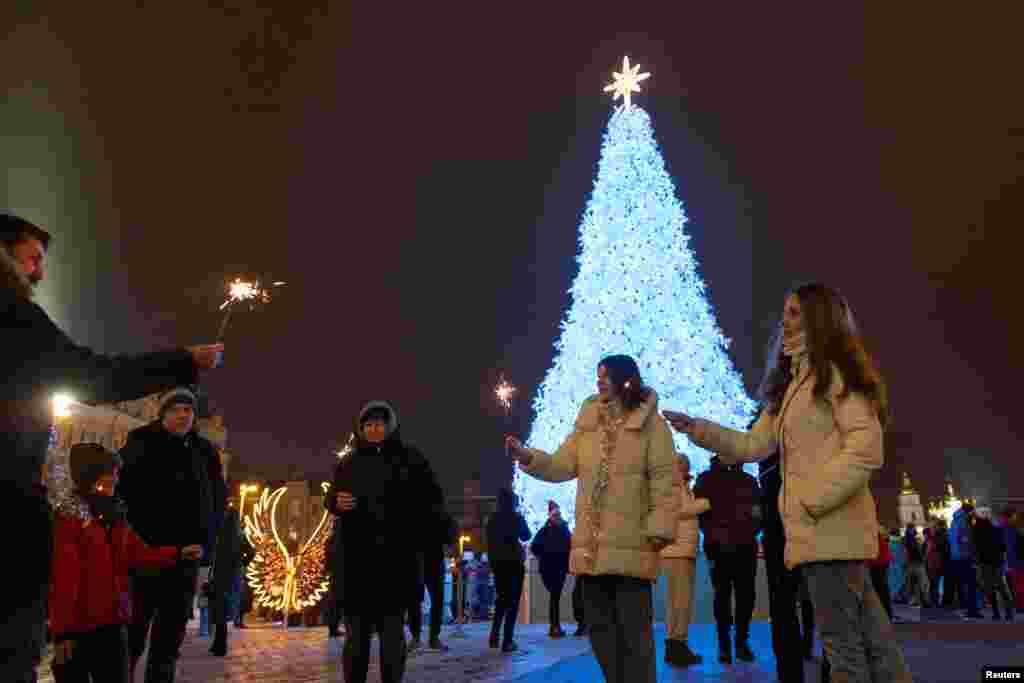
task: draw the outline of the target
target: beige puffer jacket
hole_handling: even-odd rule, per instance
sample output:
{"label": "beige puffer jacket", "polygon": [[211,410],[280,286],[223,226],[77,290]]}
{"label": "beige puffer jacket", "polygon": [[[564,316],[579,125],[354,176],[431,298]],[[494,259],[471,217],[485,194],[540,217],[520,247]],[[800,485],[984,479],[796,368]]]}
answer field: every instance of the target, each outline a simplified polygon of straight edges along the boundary
{"label": "beige puffer jacket", "polygon": [[825,401],[813,397],[814,377],[806,363],[789,386],[777,416],[764,411],[749,433],[741,433],[704,420],[697,420],[693,437],[695,443],[718,454],[726,461],[755,462],[781,449],[783,485],[779,495],[779,505],[786,533],[785,562],[787,567],[794,568],[804,563],[835,560],[869,560],[877,557],[878,549],[876,506],[869,489],[870,475],[883,466],[882,430],[875,408],[865,396],[853,393],[841,398],[844,384],[838,369],[833,367],[832,385]]}
{"label": "beige puffer jacket", "polygon": [[696,559],[699,542],[699,533],[698,516],[710,509],[710,501],[705,498],[696,499],[688,485],[684,484],[675,487],[675,493],[679,501],[679,517],[675,542],[661,551],[661,557],[667,559],[675,558],[690,559]]}
{"label": "beige puffer jacket", "polygon": [[524,472],[545,481],[560,482],[578,479],[576,505],[577,517],[570,558],[570,572],[575,575],[617,575],[653,580],[657,578],[659,553],[651,539],[675,539],[678,518],[678,499],[673,494],[673,470],[677,456],[669,428],[657,410],[657,397],[653,390],[647,401],[629,414],[618,437],[608,487],[603,499],[600,530],[592,563],[587,558],[587,550],[592,547],[593,535],[587,512],[602,456],[600,445],[599,398],[595,395],[584,402],[578,415],[574,431],[553,455],[536,449],[529,449],[534,458]]}

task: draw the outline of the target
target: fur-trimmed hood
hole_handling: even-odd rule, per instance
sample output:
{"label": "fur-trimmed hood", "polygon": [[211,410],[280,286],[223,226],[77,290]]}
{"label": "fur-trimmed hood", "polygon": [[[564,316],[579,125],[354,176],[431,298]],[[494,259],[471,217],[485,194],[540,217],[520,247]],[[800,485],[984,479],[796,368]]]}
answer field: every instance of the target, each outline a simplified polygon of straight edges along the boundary
{"label": "fur-trimmed hood", "polygon": [[387,435],[384,441],[389,441],[399,439],[400,435],[399,430],[399,422],[397,413],[393,406],[387,402],[382,400],[373,400],[368,402],[362,407],[357,416],[355,422],[354,427],[357,444],[360,446],[365,446],[370,445],[362,436],[361,424],[365,415],[373,410],[382,409],[388,413],[387,430]]}
{"label": "fur-trimmed hood", "polygon": [[34,289],[18,264],[6,248],[0,245],[0,291],[11,294],[16,298],[29,300],[33,298]]}

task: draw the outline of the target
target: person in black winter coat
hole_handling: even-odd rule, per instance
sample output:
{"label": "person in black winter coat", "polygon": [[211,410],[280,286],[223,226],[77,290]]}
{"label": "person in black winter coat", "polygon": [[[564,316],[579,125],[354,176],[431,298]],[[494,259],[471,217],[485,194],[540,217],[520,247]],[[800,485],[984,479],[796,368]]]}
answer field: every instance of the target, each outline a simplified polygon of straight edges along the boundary
{"label": "person in black winter coat", "polygon": [[989,518],[978,517],[974,530],[981,585],[992,608],[992,619],[997,620],[1002,618],[999,605],[1001,600],[1007,621],[1013,621],[1015,616],[1014,603],[1007,585],[1004,570],[1007,554],[1006,534],[1002,528],[995,526]]}
{"label": "person in black winter coat", "polygon": [[[760,492],[757,480],[738,465],[726,465],[715,455],[709,469],[698,476],[693,491],[694,498],[707,498],[711,504],[710,510],[700,515],[699,520],[704,537],[704,551],[709,563],[714,591],[714,610],[718,634],[720,663],[731,663],[733,651],[730,630],[735,623],[735,649],[737,658],[747,662],[755,659],[748,642],[750,625],[755,603],[755,585],[757,565],[757,537],[761,524]],[[733,611],[732,598],[734,591],[736,596],[735,617]]]}
{"label": "person in black winter coat", "polygon": [[549,501],[549,519],[534,537],[530,547],[531,551],[538,559],[539,571],[543,582],[550,595],[549,617],[550,625],[549,635],[553,638],[563,638],[565,634],[561,627],[560,610],[560,600],[568,572],[572,536],[568,526],[562,518],[559,506],[553,501]]}
{"label": "person in black winter coat", "polygon": [[116,402],[137,399],[183,383],[195,383],[198,369],[215,367],[222,346],[214,346],[129,356],[103,356],[74,343],[33,299],[35,286],[44,279],[46,251],[52,238],[44,229],[10,213],[0,213],[0,330],[4,351],[0,364],[0,453],[5,461],[0,476],[0,516],[17,521],[19,533],[19,560],[7,568],[6,579],[17,588],[0,603],[0,680],[18,683],[37,680],[35,671],[45,640],[46,598],[51,557],[51,519],[45,496],[43,469],[51,435],[53,393],[67,390],[81,402]]}
{"label": "person in black winter coat", "polygon": [[152,626],[144,683],[172,683],[188,619],[196,592],[200,563],[208,566],[213,558],[213,547],[225,509],[227,491],[217,450],[212,443],[198,434],[194,426],[196,398],[187,388],[178,388],[163,398],[159,419],[132,431],[120,453],[124,465],[115,494],[125,503],[129,523],[149,545],[177,545],[200,544],[204,549],[203,560],[154,572],[135,572],[132,584],[133,618],[129,638],[133,672],[146,646],[147,634]]}
{"label": "person in black winter coat", "polygon": [[457,525],[454,519],[443,507],[432,532],[424,539],[424,546],[417,560],[418,582],[408,613],[408,621],[412,639],[409,649],[414,649],[420,646],[422,627],[422,604],[425,593],[429,593],[431,602],[429,632],[429,647],[434,650],[447,651],[448,647],[440,639],[444,610],[444,591],[446,567],[445,556],[445,548],[456,543]]}
{"label": "person in black winter coat", "polygon": [[[780,683],[804,683],[804,659],[810,657],[813,651],[814,629],[813,609],[809,600],[802,600],[802,577],[799,571],[786,569],[784,562],[785,537],[782,519],[778,507],[778,497],[782,483],[780,456],[776,454],[759,463],[759,483],[763,516],[763,543],[769,592],[769,604],[773,650],[775,654],[777,675]],[[798,602],[802,610],[803,631],[797,615]]]}
{"label": "person in black winter coat", "polygon": [[209,582],[209,615],[210,625],[214,632],[214,640],[210,649],[210,654],[221,657],[226,656],[228,647],[227,622],[233,620],[237,609],[237,595],[241,562],[242,535],[240,518],[238,510],[228,506],[220,528],[214,553],[212,570]]}
{"label": "person in black winter coat", "polygon": [[338,572],[338,599],[344,612],[347,634],[342,661],[345,682],[365,683],[369,664],[371,635],[375,629],[379,633],[382,683],[398,683],[404,675],[406,652],[402,615],[412,601],[417,587],[417,555],[422,552],[442,513],[443,495],[426,458],[417,450],[401,441],[397,412],[384,401],[371,401],[361,409],[356,421],[357,445],[337,465],[332,483],[325,497],[325,507],[336,516],[341,546],[340,564],[332,569]]}
{"label": "person in black winter coat", "polygon": [[[500,640],[502,652],[508,653],[516,651],[518,647],[514,640],[514,633],[525,576],[525,552],[522,544],[530,539],[532,535],[522,514],[518,511],[519,499],[510,489],[501,489],[498,496],[498,507],[487,523],[486,529],[489,559],[493,571],[497,595],[493,623],[489,641],[490,647],[497,648]],[[502,640],[502,628],[505,634]]]}

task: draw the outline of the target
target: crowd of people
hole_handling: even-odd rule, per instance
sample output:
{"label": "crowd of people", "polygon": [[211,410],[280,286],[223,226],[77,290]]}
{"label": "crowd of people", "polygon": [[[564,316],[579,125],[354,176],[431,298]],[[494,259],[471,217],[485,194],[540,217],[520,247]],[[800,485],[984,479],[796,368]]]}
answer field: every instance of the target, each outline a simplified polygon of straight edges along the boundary
{"label": "crowd of people", "polygon": [[887,536],[889,562],[886,568],[886,593],[891,594],[893,603],[932,609],[959,609],[965,619],[982,619],[984,605],[991,607],[991,619],[1013,621],[1017,610],[1024,608],[1024,525],[1021,513],[1012,508],[1003,508],[995,517],[979,514],[972,503],[965,503],[954,512],[951,526],[941,519],[931,522],[920,531],[916,525],[910,523],[900,532]]}
{"label": "crowd of people", "polygon": [[[552,501],[547,523],[533,536],[511,491],[505,489],[487,526],[488,567],[496,589],[490,647],[513,653],[528,541],[550,599],[550,637],[563,638],[560,604],[568,574],[575,576],[572,601],[578,636],[587,636],[607,682],[656,681],[652,583],[662,574],[667,579],[667,662],[684,667],[703,660],[688,644],[700,531],[710,569],[720,663],[755,659],[749,643],[760,535],[767,567],[773,641],[779,681],[801,681],[817,635],[823,644],[823,676],[836,682],[912,680],[892,630],[892,598],[917,605],[958,604],[973,619],[987,600],[995,618],[1012,619],[1023,595],[1021,516],[1008,509],[993,522],[964,505],[948,530],[936,523],[920,539],[913,525],[892,545],[878,521],[868,479],[883,465],[883,433],[887,417],[886,385],[865,349],[846,299],[829,287],[811,283],[789,292],[759,394],[761,411],[745,432],[659,407],[657,392],[645,384],[633,357],[609,355],[596,368],[597,394],[583,402],[572,432],[553,454],[506,437],[508,450],[526,474],[548,482],[577,481],[577,525],[572,533]],[[48,232],[16,216],[4,213],[0,225],[0,314],[7,344],[2,438],[12,461],[0,481],[0,502],[31,534],[0,624],[0,672],[5,681],[32,682],[48,629],[55,645],[54,676],[61,681],[132,681],[146,649],[145,683],[170,683],[198,592],[202,632],[213,635],[211,655],[226,655],[228,623],[242,624],[238,602],[244,545],[215,447],[195,430],[197,372],[217,366],[224,347],[214,345],[127,357],[105,357],[72,343],[33,300],[34,286],[43,279]],[[324,503],[336,519],[327,562],[332,584],[325,605],[330,635],[345,633],[342,660],[346,682],[366,681],[372,636],[379,636],[382,681],[401,682],[409,651],[422,647],[422,602],[430,595],[428,646],[441,651],[446,559],[458,531],[429,460],[401,437],[397,412],[385,401],[369,401],[355,417],[355,447],[339,461]],[[158,419],[132,432],[118,455],[96,444],[74,444],[61,489],[48,491],[44,462],[50,435],[49,398],[59,385],[91,401],[124,401],[164,391]],[[693,482],[689,461],[675,449],[672,429],[714,454],[710,468]],[[176,515],[166,515],[166,499],[176,500]],[[756,479],[741,466],[759,462]]]}

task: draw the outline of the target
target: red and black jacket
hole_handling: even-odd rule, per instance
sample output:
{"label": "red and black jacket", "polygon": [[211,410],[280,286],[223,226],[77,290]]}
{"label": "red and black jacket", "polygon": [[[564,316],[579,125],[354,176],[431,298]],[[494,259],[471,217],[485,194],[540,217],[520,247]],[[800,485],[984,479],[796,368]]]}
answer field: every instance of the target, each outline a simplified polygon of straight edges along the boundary
{"label": "red and black jacket", "polygon": [[104,626],[130,624],[132,613],[128,570],[142,566],[157,568],[172,565],[179,559],[180,549],[172,546],[148,547],[124,520],[108,524],[98,520],[59,515],[54,524],[54,556],[52,564],[49,602],[50,626],[55,641],[71,639]]}

